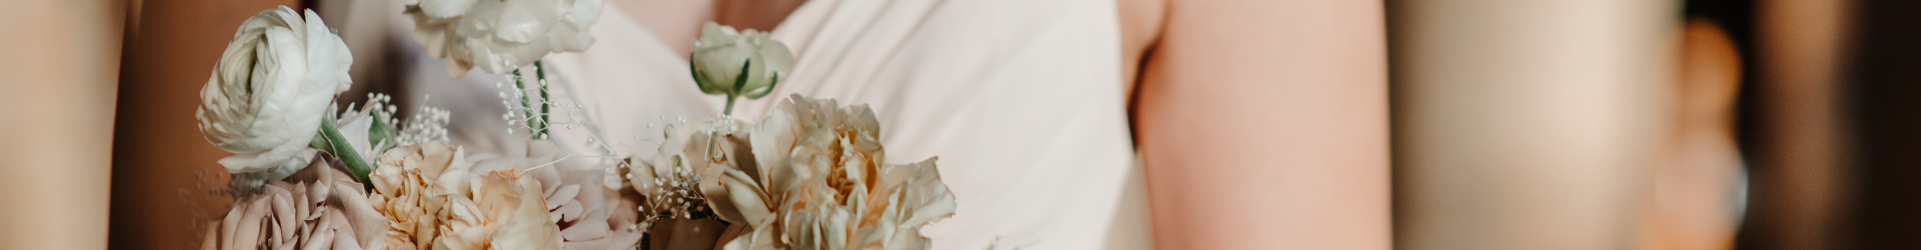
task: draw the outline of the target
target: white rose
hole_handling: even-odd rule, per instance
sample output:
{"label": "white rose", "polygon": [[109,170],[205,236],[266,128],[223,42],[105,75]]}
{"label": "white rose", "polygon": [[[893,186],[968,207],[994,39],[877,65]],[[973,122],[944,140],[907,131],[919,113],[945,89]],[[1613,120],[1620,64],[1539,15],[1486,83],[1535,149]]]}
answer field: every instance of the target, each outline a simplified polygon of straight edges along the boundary
{"label": "white rose", "polygon": [[577,52],[582,51],[595,42],[588,29],[597,19],[605,0],[523,0],[501,1],[461,0],[422,0],[416,4],[408,6],[405,12],[415,21],[414,39],[423,45],[430,56],[449,60],[448,72],[451,77],[460,77],[476,66],[489,73],[504,73],[535,62],[549,53],[568,51]]}
{"label": "white rose", "polygon": [[296,157],[307,151],[309,142],[315,137],[334,95],[349,88],[352,82],[347,72],[353,60],[344,42],[330,30],[312,10],[305,11],[305,20],[291,8],[281,6],[263,11],[244,22],[224,52],[208,82],[201,91],[202,104],[196,114],[201,132],[209,142],[233,155],[218,161],[232,173],[253,173],[271,170],[275,173],[291,173],[305,166],[306,160]]}
{"label": "white rose", "polygon": [[756,99],[768,94],[783,72],[790,71],[794,66],[794,57],[785,45],[768,37],[769,34],[751,29],[741,32],[729,26],[709,22],[704,25],[701,36],[694,42],[691,58],[694,77],[701,90],[708,94],[724,94],[730,97],[745,96],[751,99]]}
{"label": "white rose", "polygon": [[250,195],[237,197],[232,210],[223,218],[214,222],[204,235],[203,249],[292,249],[303,246],[310,249],[367,249],[384,249],[382,239],[389,225],[387,219],[375,209],[362,185],[343,172],[338,162],[314,161],[312,165],[285,179],[269,181]]}

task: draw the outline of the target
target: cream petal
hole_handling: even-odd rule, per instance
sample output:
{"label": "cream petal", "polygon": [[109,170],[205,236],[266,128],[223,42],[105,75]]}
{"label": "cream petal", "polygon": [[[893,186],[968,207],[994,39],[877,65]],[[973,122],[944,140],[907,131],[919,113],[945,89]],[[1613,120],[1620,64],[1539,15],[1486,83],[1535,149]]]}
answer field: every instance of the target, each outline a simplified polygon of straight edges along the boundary
{"label": "cream petal", "polygon": [[582,214],[586,212],[582,205],[578,201],[570,200],[565,205],[559,206],[558,211],[555,211],[551,214],[559,215],[559,218],[555,218],[551,221],[572,221],[579,220]]}
{"label": "cream petal", "polygon": [[779,72],[787,72],[792,70],[794,66],[794,58],[792,53],[785,44],[775,41],[763,34],[755,38],[762,41],[757,44],[757,50],[756,54],[761,56],[769,70]]}
{"label": "cream petal", "polygon": [[244,201],[237,201],[235,204],[236,208],[229,211],[220,222],[221,233],[219,239],[220,249],[236,249],[235,242],[234,238],[238,237],[239,224],[241,220],[241,216],[245,213]]}
{"label": "cream petal", "polygon": [[346,218],[350,220],[353,227],[354,236],[359,239],[358,246],[373,246],[388,227],[388,222],[372,205],[362,193],[357,190],[359,188],[355,183],[347,182],[345,183],[335,183],[335,189],[343,191],[331,200],[338,201]]}
{"label": "cream petal", "polygon": [[546,209],[555,209],[563,204],[575,199],[580,193],[581,189],[580,185],[560,185],[557,190],[547,195],[546,201],[549,207]]}
{"label": "cream petal", "polygon": [[240,216],[233,239],[233,246],[227,249],[238,249],[238,247],[252,248],[256,246],[262,246],[262,241],[264,236],[262,228],[265,224],[263,220],[268,210],[266,199],[254,199],[246,203],[245,209]]}
{"label": "cream petal", "polygon": [[421,0],[417,6],[424,13],[431,17],[438,18],[449,18],[458,16],[467,12],[471,9],[477,0]]}
{"label": "cream petal", "polygon": [[507,209],[512,209],[511,216],[496,232],[491,245],[503,249],[529,249],[552,250],[560,248],[561,239],[556,225],[550,221],[545,220],[547,213],[544,202],[538,195],[539,183],[531,178],[522,178],[517,171],[495,172],[496,177],[514,179],[512,186],[498,197],[508,199],[517,199],[517,201],[504,200],[499,202],[513,202],[519,205]]}
{"label": "cream petal", "polygon": [[505,2],[501,9],[495,34],[500,40],[519,43],[527,43],[543,37],[547,31],[557,24],[564,15],[573,6],[561,6],[557,0],[516,0]]}
{"label": "cream petal", "polygon": [[306,77],[307,83],[302,85],[311,85],[317,89],[305,89],[311,90],[332,91],[333,95],[348,90],[351,86],[351,77],[345,72],[351,67],[352,57],[348,52],[343,40],[334,34],[317,13],[309,9],[304,11],[305,17],[306,57],[310,72]]}
{"label": "cream petal", "polygon": [[295,216],[296,212],[293,208],[291,202],[286,199],[289,196],[275,195],[270,197],[271,201],[271,208],[270,213],[275,218],[274,222],[280,226],[278,230],[274,230],[274,236],[276,242],[285,241],[292,237],[291,233],[296,231],[296,226],[300,225]]}
{"label": "cream petal", "polygon": [[[316,242],[310,242],[313,244],[308,244],[306,248],[302,249],[312,249],[316,250],[321,249],[333,249],[337,240],[351,240],[351,237],[341,238],[335,237],[336,232],[333,230],[322,229],[315,233],[315,239],[323,239]],[[288,244],[289,248],[294,244]]]}
{"label": "cream petal", "polygon": [[585,220],[560,232],[562,237],[570,242],[576,239],[585,240],[597,239],[607,235],[612,231],[606,220]]}
{"label": "cream petal", "polygon": [[566,20],[571,24],[577,26],[581,29],[585,28],[589,25],[594,24],[600,16],[601,10],[604,6],[606,0],[574,0],[567,15]]}
{"label": "cream petal", "polygon": [[584,25],[570,24],[555,25],[545,36],[547,40],[551,43],[553,48],[550,50],[555,52],[564,51],[580,52],[585,50],[593,44],[597,40],[589,32],[585,32],[586,27]]}

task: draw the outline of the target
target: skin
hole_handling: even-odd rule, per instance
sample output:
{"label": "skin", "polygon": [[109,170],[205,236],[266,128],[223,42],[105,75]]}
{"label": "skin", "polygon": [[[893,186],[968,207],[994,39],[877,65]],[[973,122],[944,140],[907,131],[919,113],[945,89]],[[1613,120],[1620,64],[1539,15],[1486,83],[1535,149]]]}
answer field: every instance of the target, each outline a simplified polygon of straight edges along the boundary
{"label": "skin", "polygon": [[1163,249],[1389,249],[1391,241],[1386,39],[1381,1],[1121,0],[1121,8],[1126,65],[1139,73],[1133,116],[1138,149],[1142,152],[1156,247]]}
{"label": "skin", "polygon": [[[771,30],[802,4],[806,0],[632,0],[615,0],[609,2],[638,21],[663,41],[691,41],[698,37],[702,24],[707,20],[741,29]],[[691,43],[681,42],[670,42],[667,44],[684,57],[691,54]]]}
{"label": "skin", "polygon": [[0,106],[9,107],[0,113],[0,155],[6,162],[0,164],[0,248],[1,249],[102,249],[108,247],[110,188],[121,184],[111,182],[115,164],[109,156],[113,151],[116,93],[127,1],[54,1],[13,1],[7,9],[0,9],[0,30],[6,30],[9,38],[0,41],[0,74],[8,75],[9,83],[0,88]]}
{"label": "skin", "polygon": [[[1384,12],[1381,2],[1355,1],[1247,1],[1119,0],[1124,76],[1131,97],[1137,146],[1144,156],[1155,247],[1167,249],[1384,249],[1390,248],[1386,54]],[[666,41],[689,41],[698,35],[700,23],[709,20],[742,28],[770,29],[805,0],[738,1],[615,0],[611,3],[637,17]],[[682,55],[688,54],[687,44],[673,44]]]}

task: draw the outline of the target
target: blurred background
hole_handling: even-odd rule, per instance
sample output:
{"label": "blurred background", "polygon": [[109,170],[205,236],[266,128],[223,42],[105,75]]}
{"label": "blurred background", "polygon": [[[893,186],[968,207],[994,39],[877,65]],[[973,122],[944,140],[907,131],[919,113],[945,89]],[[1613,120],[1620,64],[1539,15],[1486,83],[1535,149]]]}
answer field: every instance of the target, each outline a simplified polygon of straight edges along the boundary
{"label": "blurred background", "polygon": [[[1895,0],[1385,0],[1392,146],[1393,244],[1398,249],[1921,249],[1921,142],[1921,26],[1921,1]],[[404,30],[391,29],[405,0],[18,0],[0,12],[0,96],[0,160],[0,249],[194,249],[205,221],[218,216],[231,202],[216,194],[225,177],[215,160],[226,155],[201,138],[193,113],[212,66],[242,20],[274,5],[318,9],[355,52],[354,89],[343,101],[359,102],[368,91],[391,93],[406,104],[406,59],[420,56]]]}

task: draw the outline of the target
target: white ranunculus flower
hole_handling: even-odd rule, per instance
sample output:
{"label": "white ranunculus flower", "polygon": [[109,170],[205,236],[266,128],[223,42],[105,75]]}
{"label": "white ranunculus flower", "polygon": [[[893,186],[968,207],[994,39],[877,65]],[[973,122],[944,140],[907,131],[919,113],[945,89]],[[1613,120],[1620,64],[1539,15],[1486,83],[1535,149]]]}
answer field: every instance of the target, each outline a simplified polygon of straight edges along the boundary
{"label": "white ranunculus flower", "polygon": [[789,72],[794,66],[794,58],[789,49],[781,42],[769,38],[769,34],[751,29],[741,32],[729,26],[709,22],[704,25],[701,36],[694,42],[691,58],[695,79],[701,90],[708,94],[725,94],[729,96],[744,96],[755,99],[768,94],[783,72]]}
{"label": "white ranunculus flower", "polygon": [[270,178],[289,174],[307,165],[299,155],[309,152],[308,145],[315,136],[335,94],[348,89],[352,83],[348,73],[352,59],[347,47],[312,10],[305,11],[305,19],[291,8],[282,6],[263,11],[244,22],[224,52],[208,82],[201,91],[202,103],[196,114],[201,132],[210,143],[235,155],[220,159],[219,163],[232,173],[254,173],[271,171]]}
{"label": "white ranunculus flower", "polygon": [[448,71],[450,76],[458,78],[476,66],[489,73],[504,73],[535,62],[549,53],[568,51],[579,52],[593,44],[595,40],[587,28],[596,22],[605,0],[421,0],[416,4],[408,6],[405,12],[415,21],[414,39],[423,45],[430,56],[449,60]]}

